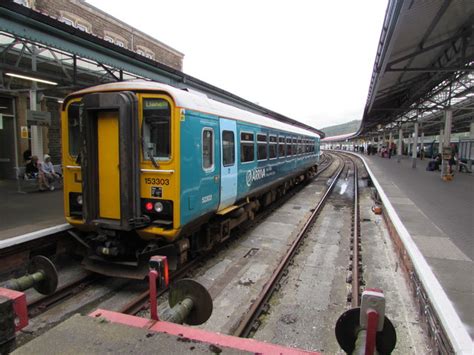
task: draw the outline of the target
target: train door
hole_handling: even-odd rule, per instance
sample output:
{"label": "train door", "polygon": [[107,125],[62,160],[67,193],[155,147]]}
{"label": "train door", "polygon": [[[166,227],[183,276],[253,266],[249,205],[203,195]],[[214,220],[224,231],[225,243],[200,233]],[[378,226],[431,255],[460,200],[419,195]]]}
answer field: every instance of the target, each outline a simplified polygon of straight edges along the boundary
{"label": "train door", "polygon": [[119,147],[119,132],[118,111],[100,111],[98,115],[98,139],[97,144],[98,148],[99,208],[99,217],[109,219],[120,219],[120,192]]}
{"label": "train door", "polygon": [[83,96],[82,107],[81,133],[83,140],[83,144],[81,148],[81,169],[83,196],[83,216],[87,224],[95,224],[105,229],[132,230],[141,220],[139,185],[139,166],[138,111],[136,95],[130,92],[114,92],[112,93],[94,93]]}
{"label": "train door", "polygon": [[221,118],[220,121],[221,155],[221,175],[220,198],[219,211],[231,205],[235,202],[237,194],[237,164],[236,125],[236,121]]}

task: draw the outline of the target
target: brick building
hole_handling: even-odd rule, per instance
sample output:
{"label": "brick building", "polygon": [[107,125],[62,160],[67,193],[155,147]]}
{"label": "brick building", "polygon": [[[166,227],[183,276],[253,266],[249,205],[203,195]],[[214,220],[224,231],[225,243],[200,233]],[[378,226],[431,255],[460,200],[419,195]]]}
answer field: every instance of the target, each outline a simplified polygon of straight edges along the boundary
{"label": "brick building", "polygon": [[62,22],[102,38],[110,42],[133,51],[148,58],[167,65],[182,71],[183,60],[184,54],[140,31],[120,20],[89,4],[84,0],[21,0],[16,2],[18,2],[30,7],[35,10],[43,13],[57,19]]}

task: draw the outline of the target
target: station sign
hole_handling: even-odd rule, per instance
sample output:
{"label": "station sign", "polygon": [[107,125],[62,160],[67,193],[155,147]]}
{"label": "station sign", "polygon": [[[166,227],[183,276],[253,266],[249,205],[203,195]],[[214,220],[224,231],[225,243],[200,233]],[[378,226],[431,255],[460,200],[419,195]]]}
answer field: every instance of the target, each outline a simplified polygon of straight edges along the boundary
{"label": "station sign", "polygon": [[51,114],[50,112],[38,111],[27,110],[27,120],[30,124],[43,125],[50,125],[51,121]]}

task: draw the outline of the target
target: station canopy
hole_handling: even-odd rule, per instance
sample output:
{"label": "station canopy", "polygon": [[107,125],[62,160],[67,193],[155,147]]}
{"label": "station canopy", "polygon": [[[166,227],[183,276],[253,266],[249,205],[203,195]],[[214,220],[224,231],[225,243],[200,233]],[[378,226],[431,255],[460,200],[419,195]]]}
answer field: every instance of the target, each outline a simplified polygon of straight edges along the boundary
{"label": "station canopy", "polygon": [[402,126],[409,129],[417,120],[421,124],[426,135],[437,135],[444,120],[444,111],[449,108],[453,110],[453,123],[452,132],[464,132],[469,130],[469,123],[472,122],[474,105],[474,75],[473,71],[474,55],[474,38],[473,34],[474,12],[474,0],[433,0],[427,1],[405,0],[390,0],[386,12],[376,56],[367,100],[360,129],[354,136],[369,136],[379,134],[384,130]]}

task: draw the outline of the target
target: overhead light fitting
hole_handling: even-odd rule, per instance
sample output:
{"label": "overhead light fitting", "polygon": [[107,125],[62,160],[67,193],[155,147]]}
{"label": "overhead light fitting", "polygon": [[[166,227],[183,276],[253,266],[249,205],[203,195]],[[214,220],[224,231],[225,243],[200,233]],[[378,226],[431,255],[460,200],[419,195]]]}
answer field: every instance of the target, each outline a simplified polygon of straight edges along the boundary
{"label": "overhead light fitting", "polygon": [[6,73],[7,76],[14,77],[22,79],[27,80],[38,82],[51,85],[58,85],[58,83],[42,79],[36,78],[18,74],[12,73]]}

